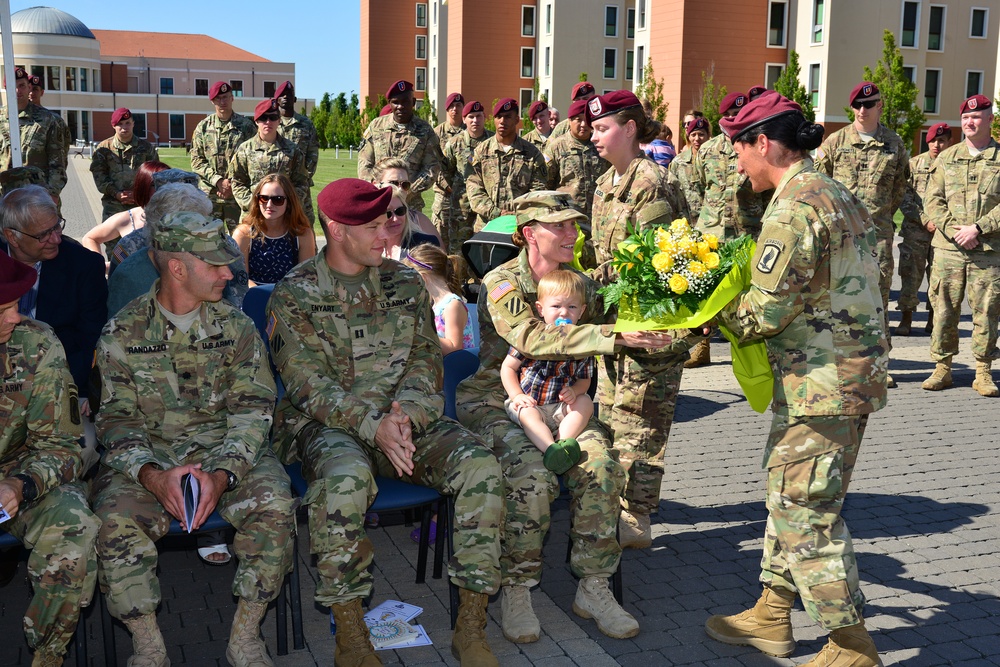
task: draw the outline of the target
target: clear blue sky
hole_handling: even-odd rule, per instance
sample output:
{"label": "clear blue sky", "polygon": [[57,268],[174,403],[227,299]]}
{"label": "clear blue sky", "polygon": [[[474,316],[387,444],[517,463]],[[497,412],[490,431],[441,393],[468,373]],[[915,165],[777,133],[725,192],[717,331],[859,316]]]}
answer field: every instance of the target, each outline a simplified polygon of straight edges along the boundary
{"label": "clear blue sky", "polygon": [[106,29],[206,34],[272,61],[295,63],[297,97],[320,99],[325,92],[337,93],[358,90],[360,73],[359,60],[360,1],[356,0],[170,0],[163,2],[117,2],[106,0],[11,0],[11,13],[34,6],[50,6],[71,14],[92,29]]}

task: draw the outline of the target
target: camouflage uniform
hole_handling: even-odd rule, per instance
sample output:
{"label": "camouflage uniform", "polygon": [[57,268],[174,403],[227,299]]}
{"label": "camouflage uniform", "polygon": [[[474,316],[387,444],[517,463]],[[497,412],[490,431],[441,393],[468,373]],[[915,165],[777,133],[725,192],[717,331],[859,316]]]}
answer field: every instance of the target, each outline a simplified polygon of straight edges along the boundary
{"label": "camouflage uniform", "polygon": [[536,147],[522,138],[516,138],[509,150],[505,150],[494,135],[480,144],[473,153],[466,179],[467,194],[470,206],[477,215],[475,231],[479,231],[485,224],[512,209],[512,202],[519,196],[533,191],[544,190],[547,174],[544,158]]}
{"label": "camouflage uniform", "polygon": [[406,125],[399,126],[391,113],[374,119],[365,131],[358,153],[358,178],[370,182],[374,180],[375,167],[381,160],[391,157],[403,160],[408,166],[407,170],[411,185],[406,203],[408,207],[422,211],[424,206],[422,193],[434,185],[440,170],[440,147],[433,129],[427,122],[414,115]]}
{"label": "camouflage uniform", "polygon": [[924,214],[923,200],[932,172],[932,162],[928,151],[909,160],[910,177],[901,207],[904,214],[904,218],[901,228],[902,241],[899,246],[899,273],[901,285],[896,308],[903,311],[915,311],[919,304],[918,292],[926,271],[930,273],[931,259],[931,241],[934,234],[927,229],[928,224],[934,221]]}
{"label": "camouflage uniform", "polygon": [[[0,479],[27,473],[36,484],[37,499],[22,502],[14,518],[0,525],[0,531],[10,532],[31,549],[27,565],[33,594],[24,618],[24,629],[29,646],[36,651],[61,657],[76,629],[81,608],[91,602],[97,569],[94,543],[100,523],[89,508],[83,486],[75,480],[82,470],[78,438],[83,435],[76,393],[61,344],[49,326],[27,318],[15,327],[10,340],[0,345],[0,368],[3,372],[0,397]],[[7,592],[6,600],[9,604],[13,592]]]}
{"label": "camouflage uniform", "polygon": [[306,158],[293,142],[279,135],[273,143],[267,143],[256,134],[238,147],[230,163],[227,173],[232,185],[233,195],[244,216],[253,204],[253,190],[264,177],[272,173],[282,173],[289,178],[303,207],[310,198],[310,190],[311,178],[306,168]]}
{"label": "camouflage uniform", "polygon": [[238,532],[233,545],[238,563],[232,594],[253,603],[266,603],[277,597],[285,575],[291,570],[295,520],[287,474],[267,445],[276,391],[265,348],[250,318],[224,302],[203,302],[199,315],[187,333],[179,329],[161,313],[156,299],[159,279],[145,296],[134,300],[106,324],[96,355],[102,379],[102,401],[96,424],[99,438],[107,449],[92,488],[92,507],[102,522],[98,542],[101,587],[106,591],[109,610],[118,619],[131,619],[155,613],[160,599],[155,542],[169,531],[171,517],[152,494],[138,483],[139,472],[148,463],[165,470],[187,464],[201,463],[204,471],[227,470],[236,475],[238,486],[222,494],[216,509]]}
{"label": "camouflage uniform", "polygon": [[[598,365],[598,396],[601,420],[610,431],[628,477],[623,494],[627,510],[646,515],[655,512],[659,505],[665,450],[674,413],[686,352],[698,340],[684,332],[672,332],[676,342],[664,350],[655,352],[624,348],[605,356]],[[628,225],[636,226],[638,210],[655,201],[663,201],[676,211],[673,217],[683,217],[680,195],[675,185],[669,181],[668,171],[643,155],[634,159],[617,184],[613,185],[615,172],[613,167],[598,179],[594,198],[592,219],[594,243],[598,267],[593,276],[606,285],[616,278],[611,267],[612,253],[626,237]]]}
{"label": "camouflage uniform", "polygon": [[745,233],[757,239],[760,229],[760,221],[772,192],[757,193],[753,191],[749,178],[737,171],[737,157],[730,141],[723,133],[705,141],[694,158],[695,170],[700,179],[700,189],[704,192],[701,210],[692,210],[693,225],[701,232],[714,234],[721,240],[728,240]]}
{"label": "camouflage uniform", "polygon": [[553,140],[562,136],[570,132],[570,125],[569,127],[570,119],[568,118],[564,118],[554,126],[549,136],[549,140]]}
{"label": "camouflage uniform", "polygon": [[667,171],[675,178],[682,195],[690,212],[701,212],[705,193],[695,165],[695,156],[689,144],[672,160]]}
{"label": "camouflage uniform", "polygon": [[[317,131],[311,120],[304,115],[295,113],[290,117],[282,116],[279,134],[297,146],[303,157],[305,169],[309,177],[309,186],[316,185],[313,181],[318,164],[319,152],[319,141]],[[311,222],[315,222],[315,214],[313,209],[310,188],[307,186],[303,204],[304,212]]]}
{"label": "camouflage uniform", "polygon": [[520,137],[536,147],[540,152],[544,150],[549,140],[552,140],[551,131],[549,136],[543,137],[536,127],[531,130]]}
{"label": "camouflage uniform", "polygon": [[219,182],[227,177],[230,162],[234,155],[238,146],[257,133],[256,125],[252,119],[233,112],[228,121],[222,121],[215,112],[199,122],[193,133],[190,156],[192,170],[200,177],[200,187],[209,197],[213,203],[213,218],[223,220],[230,232],[234,231],[239,222],[241,215],[240,207],[234,198],[221,199],[216,194],[216,187]]}
{"label": "camouflage uniform", "polygon": [[48,109],[40,105],[36,105],[42,109],[49,112],[58,126],[59,130],[63,139],[63,146],[64,150],[62,154],[62,162],[65,169],[68,165],[69,152],[73,142],[72,135],[69,126],[58,111]]}
{"label": "camouflage uniform", "polygon": [[[963,296],[966,292],[973,318],[972,351],[977,362],[989,362],[997,358],[998,319],[1000,315],[1000,255],[997,251],[997,233],[1000,228],[1000,146],[992,139],[988,146],[976,156],[972,156],[965,141],[942,151],[934,164],[924,200],[925,215],[938,226],[932,238],[933,256],[929,294],[934,316],[931,344],[931,358],[936,362],[945,361],[958,352],[958,328]],[[977,247],[971,250],[962,249],[953,239],[955,226],[977,224],[982,230]]]}
{"label": "camouflage uniform", "polygon": [[879,289],[879,268],[875,260],[876,234],[866,207],[843,186],[813,169],[809,158],[791,166],[781,180],[766,211],[755,257],[752,261],[752,286],[720,312],[720,320],[743,341],[764,338],[775,376],[772,425],[762,465],[768,471],[767,494],[768,515],[760,580],[768,587],[799,593],[810,616],[828,630],[859,624],[864,603],[850,535],[840,513],[869,413],[885,407],[888,358],[885,313]]}
{"label": "camouflage uniform", "polygon": [[596,263],[593,245],[591,224],[589,218],[592,210],[594,193],[598,177],[609,169],[611,165],[599,155],[591,141],[580,141],[569,133],[555,140],[550,139],[545,148],[543,155],[547,165],[547,189],[570,193],[576,208],[588,216],[588,220],[579,220],[578,224],[586,238],[583,256],[581,258],[581,267],[594,267]]}
{"label": "camouflage uniform", "polygon": [[[586,309],[578,326],[567,327],[547,326],[534,310],[538,287],[532,278],[526,249],[518,257],[491,271],[484,277],[478,309],[481,336],[480,367],[476,374],[459,385],[457,392],[457,408],[461,423],[487,439],[500,462],[506,486],[506,506],[501,563],[502,585],[536,585],[541,575],[543,542],[550,525],[550,504],[558,494],[558,477],[543,466],[542,453],[532,444],[521,428],[511,422],[503,406],[507,397],[500,380],[500,367],[511,346],[537,360],[577,358],[613,353],[615,336],[610,325],[603,325],[604,310],[596,291],[598,286],[589,279]],[[616,536],[620,495],[625,477],[607,435],[595,419],[577,439],[584,456],[563,476],[572,498],[571,567],[577,576],[609,576],[616,570],[621,552]]]}
{"label": "camouflage uniform", "polygon": [[816,154],[816,170],[831,176],[842,183],[863,202],[874,221],[877,238],[876,248],[881,274],[880,288],[884,307],[888,309],[890,287],[894,270],[894,261],[892,249],[895,232],[894,213],[901,206],[909,177],[909,152],[898,135],[880,123],[871,141],[864,141],[853,124],[840,129],[826,138]]}
{"label": "camouflage uniform", "polygon": [[[42,183],[57,200],[67,181],[66,165],[67,161],[63,131],[54,118],[53,113],[39,106],[29,103],[24,111],[17,113],[21,140],[22,164],[26,167],[36,167],[44,177]],[[10,136],[7,107],[1,107],[0,112],[0,164],[3,170],[11,170]],[[4,187],[4,193],[12,188]]]}
{"label": "camouflage uniform", "polygon": [[498,462],[476,436],[443,415],[442,360],[428,295],[417,273],[391,259],[369,269],[355,294],[334,274],[321,254],[296,267],[278,284],[269,303],[271,352],[288,392],[279,406],[274,445],[286,462],[300,458],[309,489],[303,502],[309,505],[310,540],[320,578],[315,600],[328,607],[370,594],[373,545],[364,528],[364,515],[377,492],[374,475],[396,476],[392,465],[375,443],[375,433],[393,401],[398,401],[411,422],[414,472],[403,480],[429,486],[455,499],[454,553],[449,564],[449,577],[462,588],[492,595],[498,588],[499,531],[502,484]]}
{"label": "camouflage uniform", "polygon": [[451,180],[445,172],[444,150],[449,142],[454,138],[463,134],[465,129],[465,124],[456,127],[446,121],[434,127],[434,132],[437,137],[440,150],[440,170],[433,187],[434,195],[431,220],[441,236],[442,246],[450,253],[456,252],[460,254],[461,243],[458,243],[459,251],[449,249],[454,245],[451,241],[450,234],[452,223],[452,213]]}
{"label": "camouflage uniform", "polygon": [[117,213],[123,212],[131,208],[118,201],[117,194],[122,191],[132,190],[136,174],[140,166],[147,161],[159,161],[158,152],[149,142],[134,135],[130,142],[124,144],[114,135],[100,143],[94,152],[90,168],[98,191],[102,193],[103,219],[105,220]]}
{"label": "camouflage uniform", "polygon": [[444,148],[442,162],[442,176],[450,184],[451,190],[449,211],[450,217],[447,236],[442,232],[442,238],[448,253],[461,253],[462,244],[473,235],[477,215],[472,209],[467,196],[466,180],[471,172],[472,155],[476,148],[490,137],[486,132],[479,139],[471,137],[466,130],[450,140]]}

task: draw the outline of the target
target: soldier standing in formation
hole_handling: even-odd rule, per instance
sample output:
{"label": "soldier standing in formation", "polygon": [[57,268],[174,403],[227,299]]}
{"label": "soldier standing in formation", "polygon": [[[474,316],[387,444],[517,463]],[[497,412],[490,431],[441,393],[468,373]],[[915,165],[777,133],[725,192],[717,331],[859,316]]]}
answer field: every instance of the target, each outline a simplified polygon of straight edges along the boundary
{"label": "soldier standing in formation", "polygon": [[383,159],[393,157],[401,159],[408,165],[408,175],[411,186],[407,194],[406,206],[423,212],[424,205],[422,193],[432,187],[436,181],[440,170],[440,149],[437,137],[429,123],[414,115],[415,101],[412,82],[400,80],[394,83],[385,94],[392,112],[373,120],[365,131],[358,153],[358,178],[370,182],[376,179],[375,168]]}
{"label": "soldier standing in formation", "polygon": [[685,131],[687,139],[687,144],[684,148],[670,163],[668,171],[676,181],[689,212],[700,212],[702,207],[704,194],[695,163],[695,156],[703,144],[708,141],[711,135],[711,125],[706,118],[697,115],[685,123]]}
{"label": "soldier standing in formation", "polygon": [[765,588],[755,607],[734,616],[711,616],[705,630],[715,640],[730,644],[754,646],[766,654],[785,657],[796,650],[789,613],[798,594],[808,615],[830,633],[827,645],[806,667],[874,667],[881,664],[874,644],[865,627],[862,612],[864,604],[850,534],[840,514],[869,414],[885,406],[888,357],[885,311],[879,290],[880,272],[874,257],[877,235],[867,208],[842,185],[813,169],[807,153],[821,144],[824,128],[805,119],[798,104],[772,93],[747,104],[735,118],[720,121],[725,132],[731,137],[741,167],[758,193],[774,188],[773,199],[765,214],[752,269],[752,285],[720,312],[720,320],[743,341],[764,339],[775,375],[772,425],[765,452],[767,521],[760,579]]}
{"label": "soldier standing in formation", "polygon": [[[874,220],[878,237],[877,250],[882,279],[880,285],[884,309],[888,312],[890,288],[894,271],[893,242],[895,234],[894,214],[902,203],[909,177],[909,154],[901,138],[880,122],[883,106],[879,89],[875,84],[866,81],[859,84],[850,92],[849,101],[855,115],[854,122],[828,136],[816,153],[816,169],[841,182],[863,202]],[[886,380],[890,388],[897,386],[891,376]]]}
{"label": "soldier standing in formation", "polygon": [[47,109],[42,105],[41,101],[44,95],[43,77],[39,75],[28,75],[29,89],[28,97],[30,102],[35,105],[50,112],[53,116],[60,128],[63,134],[65,151],[63,156],[64,166],[68,166],[68,154],[73,141],[69,126],[59,112]]}
{"label": "soldier standing in formation", "polygon": [[[157,225],[152,240],[153,262],[160,276],[145,297],[135,299],[107,323],[97,353],[103,388],[96,429],[107,450],[92,488],[93,509],[102,522],[97,548],[109,610],[132,634],[135,663],[159,667],[170,663],[155,615],[160,599],[155,541],[167,533],[173,517],[190,529],[198,529],[216,509],[238,531],[233,546],[239,560],[232,591],[239,600],[226,653],[229,663],[237,667],[272,666],[258,628],[269,603],[277,597],[286,574],[291,570],[295,523],[289,478],[268,445],[275,398],[275,386],[264,345],[251,319],[220,299],[231,274],[229,265],[240,257],[240,251],[227,241],[222,222],[191,212],[168,213]],[[190,473],[200,484],[200,500],[190,525],[185,520],[182,478]]]}
{"label": "soldier standing in formation", "polygon": [[[285,81],[276,91],[274,96],[281,114],[281,124],[278,130],[280,135],[297,146],[303,158],[305,169],[309,178],[309,185],[306,189],[302,203],[304,212],[311,223],[315,221],[310,188],[314,185],[313,179],[318,165],[319,151],[319,140],[317,131],[311,120],[303,114],[296,113],[294,107],[297,100],[293,84],[289,81]],[[256,181],[250,187],[256,186]]]}
{"label": "soldier standing in formation", "polygon": [[90,168],[96,187],[102,194],[102,221],[118,213],[124,212],[136,204],[132,190],[136,173],[140,165],[148,161],[159,161],[158,152],[150,143],[134,134],[134,120],[129,109],[122,107],[114,111],[111,118],[111,124],[114,129],[114,134],[100,143],[94,151]]}
{"label": "soldier standing in formation", "polygon": [[449,185],[450,195],[450,203],[449,207],[450,219],[447,224],[447,237],[442,233],[443,244],[448,254],[460,254],[463,243],[473,235],[477,215],[469,203],[466,181],[471,172],[472,153],[488,138],[485,129],[485,110],[479,101],[471,101],[463,108],[462,113],[466,130],[450,140],[444,148],[442,160],[442,175]]}
{"label": "soldier standing in formation", "polygon": [[[571,92],[571,103],[579,100],[588,101],[596,96],[596,92],[593,84],[583,81],[574,85]],[[555,124],[549,137],[551,139],[555,139],[569,132],[569,116]]]}
{"label": "soldier standing in formation", "polygon": [[[923,199],[932,171],[933,162],[943,150],[951,145],[951,128],[945,123],[936,123],[929,128],[926,137],[929,150],[912,158],[909,163],[910,179],[901,207],[904,217],[900,232],[902,240],[899,246],[899,273],[901,285],[896,307],[901,311],[900,324],[893,330],[896,335],[908,336],[911,332],[913,313],[919,305],[918,291],[926,273],[930,279],[931,257],[931,241],[936,228],[933,220],[928,217],[924,211]],[[933,311],[928,300],[928,318],[925,330],[930,334],[933,324]]]}
{"label": "soldier standing in formation", "polygon": [[547,170],[541,153],[533,144],[518,136],[517,129],[519,114],[518,102],[511,98],[502,98],[497,103],[492,111],[496,126],[496,134],[478,146],[474,152],[470,164],[471,168],[466,180],[467,193],[470,205],[478,217],[474,228],[477,232],[490,221],[512,211],[513,200],[525,193],[545,189]]}
{"label": "soldier standing in formation", "polygon": [[200,177],[200,187],[213,201],[213,218],[222,219],[230,232],[235,230],[241,216],[240,207],[233,196],[231,180],[228,175],[229,166],[238,146],[255,134],[256,129],[252,120],[233,111],[233,94],[230,84],[220,81],[213,84],[209,92],[210,99],[215,107],[215,112],[199,122],[193,133],[190,158],[192,170]]}
{"label": "soldier standing in formation", "polygon": [[[449,142],[454,138],[462,134],[466,127],[463,121],[464,97],[459,93],[450,93],[446,99],[445,120],[434,128],[434,132],[438,139],[441,154],[441,168],[434,185],[434,196],[431,219],[441,238],[444,248],[450,248],[454,245],[451,240],[453,216],[452,207],[452,188],[451,179],[446,175],[443,154]],[[461,253],[459,242],[457,251],[448,249],[449,254],[455,252]]]}
{"label": "soldier standing in formation", "polygon": [[963,298],[967,295],[973,318],[972,350],[976,363],[976,376],[972,386],[981,396],[996,397],[1000,392],[991,375],[991,365],[997,354],[998,322],[1000,315],[1000,243],[996,241],[1000,227],[1000,146],[989,136],[993,116],[991,100],[983,95],[976,95],[964,100],[960,112],[964,141],[941,152],[934,164],[924,199],[926,217],[935,223],[930,289],[930,299],[934,315],[931,343],[931,358],[937,363],[934,372],[921,386],[927,390],[940,390],[952,385],[951,362],[958,349],[958,328]]}
{"label": "soldier standing in formation", "polygon": [[63,130],[52,112],[29,102],[30,87],[27,74],[23,68],[15,67],[16,97],[23,169],[12,172],[11,141],[8,115],[11,105],[0,107],[0,180],[0,190],[4,193],[22,185],[34,183],[45,187],[59,206],[60,194],[67,182],[66,166],[67,161]]}
{"label": "soldier standing in formation", "polygon": [[546,102],[539,100],[534,102],[529,106],[528,117],[535,127],[532,130],[523,135],[524,139],[532,144],[541,151],[543,151],[547,142],[550,138],[552,131],[551,115],[549,113],[549,108]]}

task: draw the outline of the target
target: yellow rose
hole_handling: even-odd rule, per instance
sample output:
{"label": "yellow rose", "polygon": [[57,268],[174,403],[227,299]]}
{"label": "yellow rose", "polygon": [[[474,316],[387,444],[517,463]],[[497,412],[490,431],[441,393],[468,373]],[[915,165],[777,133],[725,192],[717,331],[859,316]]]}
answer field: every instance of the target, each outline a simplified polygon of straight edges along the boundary
{"label": "yellow rose", "polygon": [[695,260],[689,263],[687,268],[694,276],[699,277],[704,275],[709,271],[705,264],[700,261]]}
{"label": "yellow rose", "polygon": [[676,274],[671,275],[668,281],[668,284],[671,290],[676,294],[682,294],[688,290],[688,281],[683,275],[675,273]]}
{"label": "yellow rose", "polygon": [[718,268],[720,261],[719,255],[713,252],[709,252],[703,259],[704,265],[709,269],[713,269]]}
{"label": "yellow rose", "polygon": [[704,242],[706,242],[711,250],[716,250],[718,247],[718,239],[715,235],[711,234],[704,234],[702,238]]}
{"label": "yellow rose", "polygon": [[695,243],[690,238],[685,236],[676,241],[675,246],[680,253],[686,255],[692,255],[695,250]]}
{"label": "yellow rose", "polygon": [[662,252],[653,256],[652,263],[654,269],[659,272],[665,272],[670,270],[673,265],[673,259],[671,255]]}
{"label": "yellow rose", "polygon": [[710,248],[709,244],[705,241],[700,241],[696,243],[696,251],[699,258],[703,258],[705,254],[709,252]]}
{"label": "yellow rose", "polygon": [[686,219],[682,218],[683,219],[677,219],[673,221],[670,226],[670,231],[677,233],[685,233],[689,231],[690,227]]}

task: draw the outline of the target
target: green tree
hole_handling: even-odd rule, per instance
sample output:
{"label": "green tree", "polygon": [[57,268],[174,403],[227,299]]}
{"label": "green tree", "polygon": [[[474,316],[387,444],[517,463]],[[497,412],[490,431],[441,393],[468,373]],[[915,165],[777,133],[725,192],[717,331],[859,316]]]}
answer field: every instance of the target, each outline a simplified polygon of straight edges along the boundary
{"label": "green tree", "polygon": [[812,104],[811,97],[800,79],[801,70],[797,53],[794,49],[790,51],[788,64],[774,84],[774,90],[785,97],[796,102],[801,106],[804,116],[810,121],[815,121],[815,110]]}
{"label": "green tree", "polygon": [[649,102],[652,112],[652,118],[662,123],[666,121],[669,104],[665,101],[663,93],[664,81],[655,77],[652,61],[649,59],[643,69],[642,80],[634,89],[636,96]]}
{"label": "green tree", "polygon": [[702,86],[700,98],[700,107],[706,119],[710,122],[714,132],[718,130],[718,122],[721,117],[719,110],[719,106],[727,94],[727,90],[725,86],[716,86],[714,82],[714,60],[707,70],[702,70]]}
{"label": "green tree", "polygon": [[579,76],[579,80],[580,82],[584,82],[588,80],[588,73],[586,72],[581,72]]}
{"label": "green tree", "polygon": [[994,108],[998,110],[994,112],[994,116],[991,128],[991,132],[992,136],[995,140],[1000,141],[1000,90],[996,98]]}
{"label": "green tree", "polygon": [[422,104],[415,109],[415,115],[426,121],[433,126],[438,123],[438,118],[435,103],[426,98],[425,97]]}
{"label": "green tree", "polygon": [[[900,136],[906,146],[912,146],[916,134],[925,122],[925,115],[917,102],[918,90],[916,86],[904,72],[903,58],[900,50],[896,45],[894,33],[887,29],[883,35],[883,45],[882,59],[877,62],[874,72],[867,66],[864,67],[864,77],[878,86],[883,104],[881,122]],[[846,108],[848,117],[852,123],[854,119],[853,110]]]}

